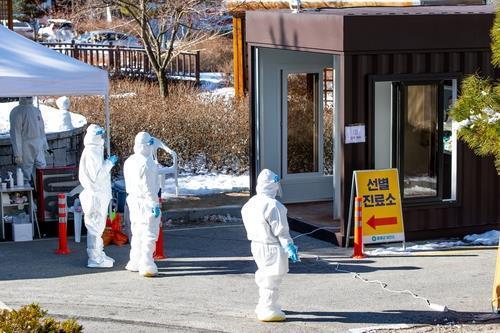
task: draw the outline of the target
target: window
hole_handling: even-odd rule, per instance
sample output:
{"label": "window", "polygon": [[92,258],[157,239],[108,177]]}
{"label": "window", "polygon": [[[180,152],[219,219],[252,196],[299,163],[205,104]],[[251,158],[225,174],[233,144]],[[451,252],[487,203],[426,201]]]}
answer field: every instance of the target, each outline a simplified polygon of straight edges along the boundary
{"label": "window", "polygon": [[288,85],[287,108],[287,154],[288,158],[287,169],[287,174],[319,172],[319,164],[318,105],[317,87],[318,87],[318,73],[294,73],[288,75],[287,81]]}
{"label": "window", "polygon": [[442,143],[437,139],[442,136],[442,126],[439,126],[438,115],[440,101],[439,94],[439,85],[435,83],[425,84],[403,84],[397,84],[397,92],[400,96],[399,110],[396,114],[397,121],[400,130],[396,133],[396,148],[394,158],[402,178],[402,190],[404,198],[433,197],[438,197],[438,175],[440,171],[439,164],[442,153]]}
{"label": "window", "polygon": [[456,151],[451,119],[447,116],[453,100],[456,96],[456,80],[440,80],[412,81],[395,81],[375,82],[374,127],[375,168],[380,169],[392,167],[398,168],[401,180],[401,194],[406,202],[426,202],[452,200],[456,199],[455,189]]}

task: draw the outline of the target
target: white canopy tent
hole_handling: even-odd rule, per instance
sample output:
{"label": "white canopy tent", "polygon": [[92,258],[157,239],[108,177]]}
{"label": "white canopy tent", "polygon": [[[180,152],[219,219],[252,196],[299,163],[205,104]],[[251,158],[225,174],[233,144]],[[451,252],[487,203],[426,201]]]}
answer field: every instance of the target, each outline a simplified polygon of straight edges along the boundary
{"label": "white canopy tent", "polygon": [[0,25],[0,97],[58,96],[101,95],[105,97],[105,113],[107,140],[106,146],[108,155],[110,154],[110,145],[109,86],[109,80],[107,72],[52,50],[44,46],[25,38],[18,34]]}

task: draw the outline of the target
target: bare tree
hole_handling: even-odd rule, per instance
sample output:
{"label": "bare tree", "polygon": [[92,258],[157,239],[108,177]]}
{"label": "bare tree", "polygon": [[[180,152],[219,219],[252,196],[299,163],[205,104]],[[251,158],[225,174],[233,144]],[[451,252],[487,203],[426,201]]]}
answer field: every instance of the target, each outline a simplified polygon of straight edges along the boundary
{"label": "bare tree", "polygon": [[134,22],[144,46],[146,54],[157,77],[161,96],[166,97],[168,92],[167,68],[172,61],[180,52],[193,49],[201,42],[216,37],[218,33],[211,21],[215,16],[212,8],[220,8],[221,0],[149,0],[96,0],[91,3],[92,8],[102,7],[109,7],[118,10]]}

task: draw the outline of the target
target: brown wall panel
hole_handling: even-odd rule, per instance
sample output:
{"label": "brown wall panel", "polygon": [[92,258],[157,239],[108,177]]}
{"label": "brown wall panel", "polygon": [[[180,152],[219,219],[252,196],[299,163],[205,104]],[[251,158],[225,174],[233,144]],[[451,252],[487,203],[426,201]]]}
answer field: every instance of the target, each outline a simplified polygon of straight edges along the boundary
{"label": "brown wall panel", "polygon": [[[492,159],[478,157],[463,143],[459,141],[458,176],[458,201],[449,205],[437,205],[404,207],[405,228],[409,239],[423,237],[436,237],[456,235],[476,229],[500,227],[500,178],[496,173]],[[473,50],[465,52],[440,52],[380,54],[351,54],[345,56],[345,124],[362,123],[369,124],[373,119],[369,87],[369,77],[373,75],[400,74],[404,75],[438,73],[458,74],[459,80],[465,76],[478,72],[493,73],[498,76],[498,71],[494,71],[489,61],[491,57],[489,50]],[[345,176],[346,174],[344,205],[348,208],[352,171],[359,169],[369,169],[373,164],[373,153],[370,149],[370,132],[368,127],[367,144],[344,145],[345,157]]]}

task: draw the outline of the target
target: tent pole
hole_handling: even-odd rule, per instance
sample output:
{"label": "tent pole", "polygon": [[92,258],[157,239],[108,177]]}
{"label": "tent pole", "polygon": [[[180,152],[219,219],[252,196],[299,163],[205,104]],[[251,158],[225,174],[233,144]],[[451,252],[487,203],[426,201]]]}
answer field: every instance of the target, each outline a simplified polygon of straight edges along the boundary
{"label": "tent pole", "polygon": [[106,144],[106,150],[108,158],[110,155],[110,119],[109,100],[109,93],[105,95],[105,107],[106,127],[106,139],[107,137]]}

